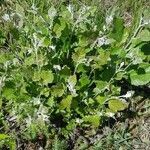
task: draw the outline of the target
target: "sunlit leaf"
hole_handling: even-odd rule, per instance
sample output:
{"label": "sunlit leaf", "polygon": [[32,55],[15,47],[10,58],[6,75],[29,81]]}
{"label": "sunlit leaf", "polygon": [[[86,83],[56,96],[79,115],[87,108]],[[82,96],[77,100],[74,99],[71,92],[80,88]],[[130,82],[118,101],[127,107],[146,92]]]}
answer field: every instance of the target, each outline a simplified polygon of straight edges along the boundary
{"label": "sunlit leaf", "polygon": [[51,18],[49,19],[53,19],[57,14],[57,10],[52,6],[51,6],[48,11],[48,16]]}
{"label": "sunlit leaf", "polygon": [[53,107],[55,103],[54,100],[53,96],[52,98],[51,96],[47,101],[47,103],[46,103],[49,107]]}
{"label": "sunlit leaf", "polygon": [[66,23],[64,19],[62,18],[60,18],[58,23],[56,23],[53,29],[54,32],[58,38],[61,36],[62,32],[65,28],[66,27]]}
{"label": "sunlit leaf", "polygon": [[138,38],[142,41],[150,41],[150,31],[147,29],[142,30],[138,35],[137,38]]}
{"label": "sunlit leaf", "polygon": [[45,95],[43,96],[48,97],[50,92],[50,89],[48,88],[43,88],[40,93],[40,95]]}
{"label": "sunlit leaf", "polygon": [[10,136],[6,134],[0,134],[0,140],[3,140],[7,138],[10,138]]}
{"label": "sunlit leaf", "polygon": [[106,97],[104,96],[98,96],[97,95],[96,100],[100,105],[103,105],[105,103],[106,99]]}
{"label": "sunlit leaf", "polygon": [[128,107],[128,104],[125,102],[119,99],[111,99],[110,101],[109,99],[108,105],[111,110],[115,112],[124,110],[125,109]]}
{"label": "sunlit leaf", "polygon": [[51,92],[52,96],[56,97],[60,97],[64,94],[65,90],[63,84],[57,84],[59,85],[55,85],[51,87]]}
{"label": "sunlit leaf", "polygon": [[84,121],[89,123],[95,127],[98,127],[100,124],[100,117],[97,115],[88,115],[83,118]]}
{"label": "sunlit leaf", "polygon": [[67,97],[63,99],[60,103],[60,109],[65,109],[70,110],[71,105],[72,101],[72,95],[68,95]]}
{"label": "sunlit leaf", "polygon": [[73,75],[69,77],[68,82],[68,83],[74,87],[76,85],[77,81],[76,75]]}
{"label": "sunlit leaf", "polygon": [[53,75],[52,71],[46,71],[44,70],[40,72],[40,76],[43,81],[43,84],[47,85],[48,83],[52,83],[54,79],[54,75]]}
{"label": "sunlit leaf", "polygon": [[4,88],[2,92],[3,97],[4,97],[9,100],[11,99],[15,99],[16,98],[15,89],[11,88]]}
{"label": "sunlit leaf", "polygon": [[99,55],[98,56],[94,56],[93,58],[94,62],[93,67],[96,68],[101,68],[103,64],[104,65],[108,63],[109,60],[110,62],[110,53],[101,49],[100,51],[99,49]]}
{"label": "sunlit leaf", "polygon": [[35,73],[34,71],[34,75],[32,79],[34,80],[32,81],[40,81],[41,77],[41,76],[40,72],[36,71]]}
{"label": "sunlit leaf", "polygon": [[145,85],[150,82],[150,73],[140,74],[138,74],[134,71],[130,73],[131,84],[137,86],[141,85]]}

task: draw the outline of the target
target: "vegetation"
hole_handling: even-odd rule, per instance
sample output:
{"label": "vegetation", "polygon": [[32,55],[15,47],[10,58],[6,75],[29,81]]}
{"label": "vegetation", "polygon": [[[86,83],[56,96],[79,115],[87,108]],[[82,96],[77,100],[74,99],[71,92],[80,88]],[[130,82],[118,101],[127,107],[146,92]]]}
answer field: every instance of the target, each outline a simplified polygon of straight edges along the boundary
{"label": "vegetation", "polygon": [[[110,0],[86,0],[82,1],[76,0],[69,1],[61,0],[0,0],[0,89],[0,148],[13,150],[20,149],[51,149],[55,150],[78,149],[100,150],[107,149],[115,150],[134,149],[139,148],[139,139],[135,139],[137,130],[134,126],[138,127],[136,120],[143,122],[148,116],[150,108],[149,98],[150,78],[150,17],[149,9],[150,7],[150,2],[147,0],[108,1]],[[149,149],[150,143],[147,135],[146,148]],[[139,126],[140,134],[146,131]],[[146,122],[146,127],[150,125]]]}

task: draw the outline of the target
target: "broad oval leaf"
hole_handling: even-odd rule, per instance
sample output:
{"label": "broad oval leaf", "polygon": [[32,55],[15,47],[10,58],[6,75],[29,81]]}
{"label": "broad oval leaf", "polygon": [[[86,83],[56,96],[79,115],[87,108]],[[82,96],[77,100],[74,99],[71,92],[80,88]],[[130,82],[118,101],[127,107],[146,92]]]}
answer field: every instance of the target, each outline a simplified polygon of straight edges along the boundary
{"label": "broad oval leaf", "polygon": [[133,73],[132,71],[130,75],[131,83],[131,84],[137,86],[141,85],[145,85],[149,83],[150,81],[150,73],[141,74],[137,74],[134,70]]}
{"label": "broad oval leaf", "polygon": [[63,84],[60,84],[52,86],[51,91],[51,95],[55,97],[60,97],[64,94],[65,90]]}
{"label": "broad oval leaf", "polygon": [[125,102],[119,99],[111,99],[110,101],[109,99],[108,105],[111,110],[115,112],[124,110],[125,109],[128,107],[128,103]]}
{"label": "broad oval leaf", "polygon": [[52,71],[47,71],[43,70],[42,72],[41,70],[40,76],[43,81],[43,84],[47,85],[48,83],[52,83],[54,79],[54,75],[53,75]]}

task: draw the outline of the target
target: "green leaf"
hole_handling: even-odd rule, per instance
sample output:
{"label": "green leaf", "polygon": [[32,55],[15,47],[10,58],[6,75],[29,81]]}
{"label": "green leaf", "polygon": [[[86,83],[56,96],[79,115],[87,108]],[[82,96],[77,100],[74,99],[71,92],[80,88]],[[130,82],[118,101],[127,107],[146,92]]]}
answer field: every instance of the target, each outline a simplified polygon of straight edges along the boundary
{"label": "green leaf", "polygon": [[72,101],[72,95],[68,95],[67,97],[63,99],[60,103],[60,109],[67,109],[69,112]]}
{"label": "green leaf", "polygon": [[50,97],[47,102],[46,104],[50,107],[53,107],[55,103],[54,101],[54,97]]}
{"label": "green leaf", "polygon": [[96,88],[94,88],[94,92],[97,93],[97,94],[103,92],[106,88],[107,90],[107,87],[108,83],[104,81],[95,81],[96,85]]}
{"label": "green leaf", "polygon": [[35,63],[37,64],[41,67],[45,65],[47,65],[47,61],[46,57],[42,54],[38,54],[38,61]]}
{"label": "green leaf", "polygon": [[133,64],[139,64],[143,62],[143,61],[146,57],[143,52],[138,48],[140,47],[135,47],[137,48],[133,48],[127,53],[126,58],[130,58],[131,59]]}
{"label": "green leaf", "polygon": [[26,58],[25,61],[25,65],[27,66],[31,66],[32,64],[36,64],[35,57],[36,56],[32,55],[31,56]]}
{"label": "green leaf", "polygon": [[96,68],[102,68],[102,66],[108,63],[109,60],[110,62],[110,53],[107,51],[105,51],[101,49],[99,51],[99,55],[97,56],[93,56],[92,58],[94,61],[93,67]]}
{"label": "green leaf", "polygon": [[69,122],[66,127],[66,129],[69,131],[73,131],[71,130],[75,129],[76,125],[76,123],[74,119],[73,119],[70,121]]}
{"label": "green leaf", "polygon": [[95,101],[91,98],[88,99],[88,104],[91,105],[93,105]]}
{"label": "green leaf", "polygon": [[10,138],[10,136],[6,134],[0,134],[0,140],[5,140],[6,138]]}
{"label": "green leaf", "polygon": [[23,17],[25,16],[24,9],[21,5],[17,4],[16,5],[16,12],[19,14]]}
{"label": "green leaf", "polygon": [[48,71],[42,70],[40,74],[41,79],[43,80],[43,84],[47,85],[48,83],[52,83],[54,79],[54,75],[53,75],[52,71]]}
{"label": "green leaf", "polygon": [[83,47],[87,47],[85,46],[89,45],[89,37],[82,35],[84,36],[80,36],[79,39],[79,46]]}
{"label": "green leaf", "polygon": [[98,127],[100,123],[100,117],[97,115],[88,115],[83,118],[84,121],[89,123],[93,125],[94,127]]}
{"label": "green leaf", "polygon": [[58,23],[56,23],[53,29],[53,30],[57,37],[58,39],[62,34],[62,32],[65,28],[66,27],[66,23],[64,19],[62,18],[60,18]]}
{"label": "green leaf", "polygon": [[15,93],[15,89],[9,88],[4,88],[2,92],[3,97],[4,97],[9,100],[11,99],[15,99],[16,97]]}
{"label": "green leaf", "polygon": [[10,139],[8,142],[8,144],[10,148],[10,150],[16,150],[16,146],[17,148],[16,143],[14,139]]}
{"label": "green leaf", "polygon": [[57,10],[52,6],[51,6],[48,11],[48,15],[50,19],[53,19],[57,14]]}
{"label": "green leaf", "polygon": [[83,64],[79,64],[77,68],[77,73],[86,73],[88,69],[89,68],[84,65],[86,64],[81,63]]}
{"label": "green leaf", "polygon": [[43,43],[43,47],[47,47],[50,46],[51,42],[49,38],[45,37]]}
{"label": "green leaf", "polygon": [[122,39],[124,32],[124,20],[123,19],[119,17],[115,17],[113,21],[114,26],[113,29],[112,33],[111,34],[112,39],[113,38],[118,42],[120,42]]}
{"label": "green leaf", "polygon": [[90,82],[89,77],[87,75],[83,74],[81,78],[79,80],[80,86],[81,88],[89,84]]}
{"label": "green leaf", "polygon": [[147,29],[142,30],[138,35],[137,38],[138,38],[142,41],[150,41],[150,31]]}
{"label": "green leaf", "polygon": [[125,51],[121,48],[116,47],[118,48],[114,47],[112,47],[111,50],[111,55],[118,55],[116,56],[120,58],[121,56],[121,58],[125,57],[126,53],[126,51]]}
{"label": "green leaf", "polygon": [[74,62],[79,64],[82,63],[85,58],[85,56],[86,54],[84,49],[80,48],[76,49],[76,51],[77,52],[73,53],[72,58]]}
{"label": "green leaf", "polygon": [[123,77],[125,73],[123,72],[118,72],[116,75],[115,79],[117,80],[121,80]]}
{"label": "green leaf", "polygon": [[123,100],[117,99],[111,99],[110,101],[109,99],[108,105],[111,110],[115,112],[124,110],[125,109],[129,106],[128,105],[127,103],[122,101]]}
{"label": "green leaf", "polygon": [[65,90],[63,84],[57,84],[59,85],[55,85],[51,87],[51,92],[52,96],[56,97],[60,97],[64,94]]}
{"label": "green leaf", "polygon": [[134,71],[133,70],[130,74],[130,76],[131,84],[137,86],[141,85],[145,85],[150,82],[150,73],[149,72],[144,74],[138,74]]}
{"label": "green leaf", "polygon": [[68,83],[74,87],[76,85],[77,81],[76,75],[73,75],[69,77],[68,82]]}
{"label": "green leaf", "polygon": [[108,83],[104,81],[96,81],[96,87],[101,90],[105,88],[106,87]]}
{"label": "green leaf", "polygon": [[35,81],[40,81],[41,79],[41,75],[39,71],[38,71],[34,72],[34,74],[32,80]]}
{"label": "green leaf", "polygon": [[35,71],[34,74],[33,79],[32,77],[33,81],[42,81],[44,85],[47,85],[48,83],[52,83],[54,79],[54,75],[53,75],[52,71],[41,70],[43,71],[39,72],[41,71]]}
{"label": "green leaf", "polygon": [[144,69],[146,73],[150,73],[150,66],[148,62],[146,63],[147,62],[139,64],[139,68],[140,68]]}
{"label": "green leaf", "polygon": [[112,94],[115,95],[120,95],[121,89],[121,87],[112,85],[109,87]]}
{"label": "green leaf", "polygon": [[48,97],[50,92],[50,89],[48,88],[43,88],[40,93],[40,95],[45,95],[43,96]]}
{"label": "green leaf", "polygon": [[66,20],[67,24],[71,23],[71,16],[72,16],[70,12],[66,7],[62,7],[61,10],[61,14],[62,18]]}
{"label": "green leaf", "polygon": [[13,59],[13,55],[9,53],[0,52],[0,63],[6,63],[8,61]]}
{"label": "green leaf", "polygon": [[71,75],[71,71],[69,67],[65,65],[60,71],[60,74],[62,78],[66,78]]}
{"label": "green leaf", "polygon": [[4,140],[6,145],[9,146],[10,150],[16,150],[16,145],[15,140],[10,137],[9,135],[5,134],[0,134],[0,141]]}
{"label": "green leaf", "polygon": [[96,100],[100,105],[103,105],[105,103],[106,99],[106,97],[104,96],[98,96],[97,95]]}

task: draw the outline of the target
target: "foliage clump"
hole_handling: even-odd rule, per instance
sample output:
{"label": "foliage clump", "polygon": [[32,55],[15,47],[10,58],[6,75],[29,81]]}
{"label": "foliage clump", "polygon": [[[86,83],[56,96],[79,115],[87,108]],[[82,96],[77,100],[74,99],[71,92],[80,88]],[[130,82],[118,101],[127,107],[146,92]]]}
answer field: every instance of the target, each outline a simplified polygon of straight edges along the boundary
{"label": "foliage clump", "polygon": [[[72,3],[62,3],[54,5],[51,1],[38,1],[34,3],[27,1],[6,3],[6,8],[5,10],[2,2],[1,6],[4,10],[1,12],[0,47],[0,92],[1,124],[5,133],[18,132],[22,139],[36,139],[41,133],[48,138],[57,134],[62,135],[66,138],[70,138],[77,128],[87,128],[91,127],[96,130],[106,120],[111,117],[114,118],[117,113],[128,108],[130,103],[129,99],[133,96],[134,91],[123,88],[122,84],[127,83],[129,87],[136,86],[149,86],[150,78],[150,69],[149,64],[150,58],[149,54],[150,42],[150,36],[149,15],[147,10],[141,11],[137,15],[132,21],[130,25],[125,25],[125,19],[117,8],[110,8],[108,12],[101,11],[94,5],[88,5]],[[16,127],[12,126],[15,121]],[[7,5],[11,5],[8,10]]]}

